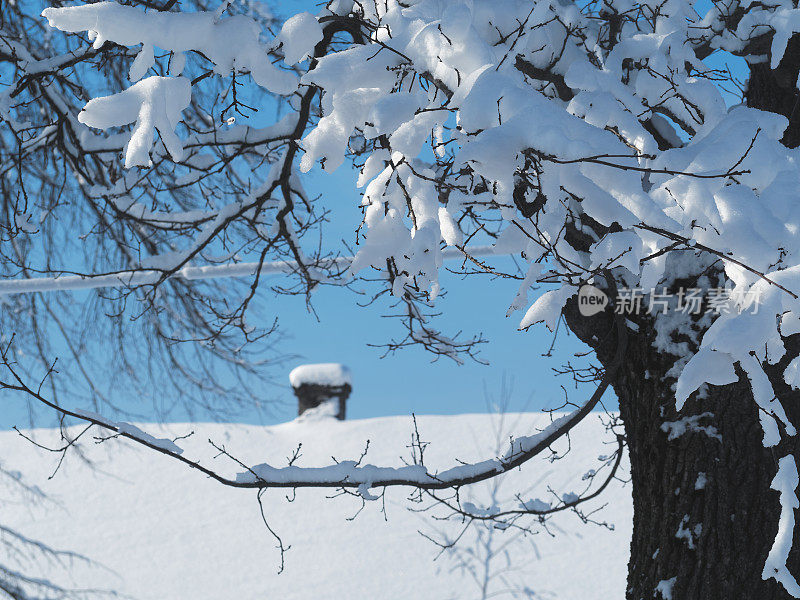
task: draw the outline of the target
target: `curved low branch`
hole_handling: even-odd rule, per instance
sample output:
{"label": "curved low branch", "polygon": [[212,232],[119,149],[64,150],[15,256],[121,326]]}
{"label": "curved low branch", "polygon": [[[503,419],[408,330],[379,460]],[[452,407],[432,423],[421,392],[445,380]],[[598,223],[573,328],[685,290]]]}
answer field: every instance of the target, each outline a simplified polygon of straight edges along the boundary
{"label": "curved low branch", "polygon": [[438,473],[430,473],[424,465],[410,465],[397,468],[366,465],[353,461],[346,461],[320,468],[290,466],[279,468],[264,464],[249,468],[232,479],[224,476],[182,455],[182,450],[169,440],[158,440],[128,424],[109,421],[98,415],[66,409],[43,397],[40,392],[29,387],[17,373],[8,357],[8,346],[2,350],[2,363],[11,374],[15,382],[0,381],[0,389],[22,392],[63,415],[93,424],[118,436],[124,437],[183,463],[230,487],[258,489],[273,488],[358,488],[363,496],[370,487],[404,486],[427,490],[436,490],[458,487],[490,479],[516,468],[540,454],[560,438],[567,434],[593,410],[607,389],[624,359],[626,348],[626,331],[623,318],[615,314],[614,319],[617,341],[615,357],[592,396],[576,410],[555,420],[541,432],[514,440],[504,456],[476,463],[459,465]]}

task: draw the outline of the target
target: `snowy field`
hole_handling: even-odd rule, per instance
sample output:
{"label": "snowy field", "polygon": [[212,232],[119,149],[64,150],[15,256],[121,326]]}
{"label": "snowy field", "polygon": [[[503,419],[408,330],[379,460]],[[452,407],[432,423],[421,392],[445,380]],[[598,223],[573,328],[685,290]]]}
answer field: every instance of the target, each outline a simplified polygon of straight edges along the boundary
{"label": "snowy field", "polygon": [[[38,487],[48,498],[40,501],[0,478],[0,524],[24,535],[93,558],[98,564],[25,562],[24,557],[10,557],[29,574],[46,577],[63,584],[110,589],[144,600],[367,599],[467,599],[489,597],[553,598],[614,600],[623,598],[632,512],[630,488],[615,480],[586,510],[608,504],[591,518],[613,524],[614,529],[583,523],[572,513],[558,514],[544,529],[534,523],[532,534],[472,527],[455,548],[437,558],[438,548],[418,532],[439,539],[456,536],[463,525],[430,518],[444,511],[412,512],[406,489],[387,492],[384,518],[381,502],[369,502],[352,522],[362,502],[349,495],[330,499],[331,492],[299,490],[291,503],[285,491],[267,492],[263,498],[266,518],[288,547],[284,572],[279,575],[280,555],[262,521],[255,492],[226,488],[170,459],[124,441],[112,440],[99,445],[89,438],[80,446],[84,459],[72,451],[51,480],[58,456],[41,450],[12,431],[0,433],[0,465],[6,470],[22,472],[27,483]],[[370,440],[366,463],[397,466],[410,456],[411,418],[393,417],[341,422],[330,419],[310,419],[268,427],[212,424],[141,427],[161,437],[195,434],[180,443],[187,455],[230,475],[242,469],[224,457],[215,458],[209,438],[247,464],[267,462],[281,467],[302,441],[300,466],[329,465],[331,458],[356,460]],[[593,414],[571,436],[571,451],[559,461],[536,459],[498,482],[478,484],[470,493],[471,502],[484,507],[498,501],[513,507],[515,494],[552,503],[555,493],[581,492],[585,488],[584,473],[599,466],[598,456],[612,453],[616,444]],[[445,468],[455,459],[470,460],[492,457],[512,432],[526,435],[550,422],[546,414],[498,415],[418,416],[420,438],[431,443],[426,450],[426,465]],[[33,431],[38,443],[56,443],[53,430]]]}

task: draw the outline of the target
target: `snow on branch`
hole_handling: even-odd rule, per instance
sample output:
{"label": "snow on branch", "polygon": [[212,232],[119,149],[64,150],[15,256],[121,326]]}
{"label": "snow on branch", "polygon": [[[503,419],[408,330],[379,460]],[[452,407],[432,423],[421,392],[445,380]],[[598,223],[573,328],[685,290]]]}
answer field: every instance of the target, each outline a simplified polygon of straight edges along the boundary
{"label": "snow on branch", "polygon": [[78,116],[80,122],[93,128],[106,129],[135,123],[125,154],[125,168],[150,165],[150,151],[154,143],[154,130],[158,130],[164,144],[175,162],[180,162],[184,155],[184,149],[181,141],[175,133],[175,129],[181,120],[181,112],[191,104],[191,83],[185,77],[164,77],[152,76],[117,94],[93,99],[89,101]]}
{"label": "snow on branch", "polygon": [[[96,49],[100,49],[107,40],[127,47],[142,44],[142,50],[131,70],[131,80],[136,81],[154,64],[154,48],[180,53],[197,51],[214,63],[215,72],[226,76],[233,70],[247,70],[257,84],[277,94],[291,94],[297,87],[297,77],[292,73],[278,68],[273,64],[267,48],[259,41],[261,26],[254,20],[243,15],[221,18],[214,12],[177,13],[158,11],[146,12],[142,9],[113,2],[99,2],[90,4],[59,8],[46,8],[42,13],[51,26],[66,32],[88,31]],[[305,40],[306,52],[320,39],[310,28],[305,28],[311,32]],[[294,49],[295,55],[303,51]]]}
{"label": "snow on branch", "polygon": [[789,570],[787,564],[789,555],[792,545],[795,523],[795,511],[800,505],[796,492],[798,485],[798,470],[793,456],[784,456],[779,460],[777,473],[772,481],[771,488],[779,493],[779,500],[781,508],[777,534],[765,563],[762,575],[763,579],[773,578],[780,583],[793,598],[800,598],[800,586]]}

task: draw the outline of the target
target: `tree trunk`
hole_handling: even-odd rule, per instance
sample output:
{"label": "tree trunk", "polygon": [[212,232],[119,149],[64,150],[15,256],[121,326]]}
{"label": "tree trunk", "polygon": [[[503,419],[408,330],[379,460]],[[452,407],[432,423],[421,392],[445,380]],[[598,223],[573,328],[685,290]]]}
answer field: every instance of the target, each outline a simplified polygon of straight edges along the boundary
{"label": "tree trunk", "polygon": [[[739,382],[721,387],[710,386],[692,395],[679,413],[675,410],[674,377],[669,372],[677,359],[655,348],[656,329],[653,317],[639,315],[630,329],[626,361],[612,383],[620,404],[630,458],[634,508],[633,530],[626,597],[630,600],[670,599],[677,600],[786,600],[792,597],[774,578],[762,579],[765,561],[775,539],[780,512],[779,493],[769,488],[777,471],[778,458],[791,454],[800,465],[800,445],[797,438],[784,435],[779,446],[765,449],[758,410],[749,383],[741,371]],[[796,88],[800,69],[800,35],[792,36],[781,64],[771,70],[769,61],[752,64],[745,100],[749,106],[786,116],[789,122],[782,141],[789,148],[800,146],[800,94]],[[566,322],[577,336],[596,350],[599,361],[608,368],[616,347],[610,310],[590,318],[581,317],[573,300],[565,309]],[[800,392],[790,389],[782,380],[783,367],[800,352],[800,335],[784,340],[788,353],[778,366],[763,365],[791,423],[800,427]],[[787,566],[796,579],[800,580],[800,515],[796,510],[793,543]],[[697,320],[690,324],[697,334],[693,340],[672,333],[672,341],[688,343],[693,352],[704,331]],[[771,36],[767,34],[753,41],[753,52],[768,52]],[[589,243],[578,238],[576,247],[586,250]],[[683,287],[697,287],[696,279]]]}
{"label": "tree trunk", "polygon": [[[668,598],[675,600],[786,600],[792,597],[773,579],[762,579],[764,565],[777,531],[780,511],[779,494],[769,487],[777,471],[777,459],[791,451],[798,459],[797,444],[792,440],[782,442],[778,448],[768,449],[762,445],[763,433],[749,383],[742,375],[738,383],[720,387],[710,386],[702,399],[693,394],[679,413],[675,411],[674,378],[667,374],[676,359],[656,349],[653,319],[634,317],[639,331],[630,330],[626,360],[617,375],[614,388],[619,399],[630,458],[634,509],[634,517],[626,599],[633,600]],[[579,337],[596,349],[600,362],[608,366],[617,340],[611,339],[612,324],[609,312],[588,319],[579,315],[573,302],[565,310],[568,325]],[[767,370],[791,420],[800,425],[800,394],[789,389],[772,371]],[[788,567],[800,579],[800,527],[796,527]]]}
{"label": "tree trunk", "polygon": [[[743,378],[737,383],[721,387],[711,387],[703,399],[691,398],[678,415],[670,378],[665,375],[672,363],[656,352],[647,333],[635,336],[628,361],[614,386],[618,395],[629,448],[634,504],[634,522],[629,569],[627,599],[632,600],[658,598],[657,589],[671,588],[673,600],[757,600],[787,599],[791,596],[773,579],[762,579],[765,561],[776,536],[780,508],[777,492],[770,489],[780,454],[763,446],[763,433],[749,383]],[[800,528],[795,528],[791,570],[799,576]]]}

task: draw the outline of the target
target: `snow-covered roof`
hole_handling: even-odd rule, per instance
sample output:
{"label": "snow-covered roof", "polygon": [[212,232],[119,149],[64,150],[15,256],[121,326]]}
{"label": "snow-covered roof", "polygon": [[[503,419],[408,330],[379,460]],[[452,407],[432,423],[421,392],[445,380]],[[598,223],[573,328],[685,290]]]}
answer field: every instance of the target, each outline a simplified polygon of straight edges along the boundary
{"label": "snow-covered roof", "polygon": [[[48,480],[58,459],[11,431],[0,432],[0,460],[4,469],[21,472],[29,484],[38,486],[56,502],[15,501],[0,483],[3,506],[0,524],[56,547],[80,552],[104,565],[105,569],[70,560],[62,571],[55,560],[24,564],[26,573],[93,588],[109,588],[142,600],[203,600],[280,598],[286,600],[360,598],[440,600],[481,598],[478,580],[490,566],[488,591],[526,587],[534,593],[522,597],[574,600],[578,598],[624,599],[632,516],[631,489],[614,480],[604,494],[586,505],[587,511],[608,503],[593,519],[615,524],[615,530],[584,524],[573,514],[561,513],[533,535],[487,528],[469,531],[455,548],[462,553],[447,552],[434,561],[440,549],[419,534],[456,536],[463,524],[430,519],[430,512],[410,512],[409,489],[389,489],[384,502],[369,502],[353,521],[348,520],[361,508],[361,499],[346,495],[330,498],[331,490],[299,489],[296,494],[282,489],[263,494],[264,518],[290,549],[285,556],[285,572],[277,574],[281,559],[274,540],[264,526],[254,490],[228,489],[166,457],[117,438],[96,446],[90,439],[81,448],[94,467],[76,453],[69,453],[54,479]],[[346,421],[295,421],[271,427],[216,424],[137,426],[157,438],[169,439],[195,431],[194,435],[179,442],[186,455],[231,474],[242,469],[209,447],[210,438],[246,464],[270,463],[283,466],[299,442],[303,442],[299,466],[329,465],[331,454],[340,460],[358,459],[370,439],[365,464],[401,466],[414,428],[410,416]],[[553,502],[548,486],[559,495],[582,491],[587,483],[581,477],[613,450],[600,419],[591,416],[571,433],[571,451],[561,460],[536,459],[508,475],[461,491],[462,497],[483,508],[497,501],[508,507],[517,505],[516,492],[527,502]],[[431,443],[426,450],[426,462],[433,468],[450,467],[455,459],[472,461],[493,456],[498,443],[504,447],[510,434],[526,435],[550,423],[547,414],[508,414],[503,421],[491,415],[417,416],[420,438]],[[58,443],[57,430],[37,430],[35,439],[44,445]]]}
{"label": "snow-covered roof", "polygon": [[296,388],[304,384],[308,384],[332,386],[352,385],[350,370],[344,365],[337,363],[320,363],[316,364],[311,364],[301,365],[292,370],[289,376],[291,385]]}

